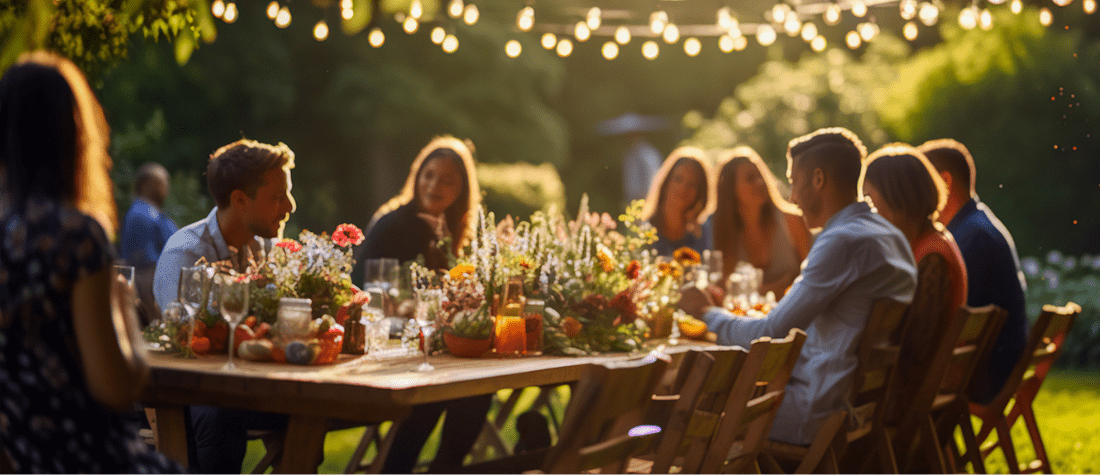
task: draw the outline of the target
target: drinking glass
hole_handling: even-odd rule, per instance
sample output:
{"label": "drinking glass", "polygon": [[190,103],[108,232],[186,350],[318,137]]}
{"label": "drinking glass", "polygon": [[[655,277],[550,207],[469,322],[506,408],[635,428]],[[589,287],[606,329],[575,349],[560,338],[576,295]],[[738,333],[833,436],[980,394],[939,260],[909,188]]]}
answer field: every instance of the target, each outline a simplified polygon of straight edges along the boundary
{"label": "drinking glass", "polygon": [[724,268],[723,254],[721,250],[705,250],[702,257],[703,259],[703,263],[707,268],[709,272],[708,280],[710,284],[718,283],[722,277]]}
{"label": "drinking glass", "polygon": [[438,289],[423,289],[416,292],[416,307],[414,316],[424,335],[424,362],[416,369],[421,372],[432,371],[435,369],[428,361],[428,355],[430,351],[431,343],[431,335],[434,329],[435,321],[441,309],[442,291]]}
{"label": "drinking glass", "polygon": [[378,287],[370,287],[365,290],[370,296],[370,301],[362,306],[362,313],[361,322],[364,326],[365,340],[366,338],[365,352],[369,354],[378,352],[383,348],[388,337],[388,322],[384,322],[385,317],[385,313],[382,289]]}
{"label": "drinking glass", "polygon": [[399,272],[400,268],[398,260],[393,258],[376,258],[365,260],[365,277],[363,289],[376,288],[382,289],[383,297],[382,303],[384,309],[388,309],[387,315],[391,314],[396,310],[396,306],[392,302],[396,299],[399,281]]}
{"label": "drinking glass", "polygon": [[247,313],[249,303],[249,282],[242,276],[220,275],[217,283],[218,287],[219,311],[229,325],[228,363],[221,369],[228,371],[237,368],[233,362],[233,355],[235,344],[235,330]]}
{"label": "drinking glass", "polygon": [[122,277],[129,288],[133,289],[134,285],[135,268],[133,266],[123,265],[114,265],[113,267],[115,274]]}
{"label": "drinking glass", "polygon": [[180,273],[178,295],[178,299],[187,312],[189,317],[193,318],[197,316],[200,305],[205,305],[203,297],[204,289],[207,284],[207,277],[206,268],[202,266],[196,266],[192,267],[184,267],[180,269]]}

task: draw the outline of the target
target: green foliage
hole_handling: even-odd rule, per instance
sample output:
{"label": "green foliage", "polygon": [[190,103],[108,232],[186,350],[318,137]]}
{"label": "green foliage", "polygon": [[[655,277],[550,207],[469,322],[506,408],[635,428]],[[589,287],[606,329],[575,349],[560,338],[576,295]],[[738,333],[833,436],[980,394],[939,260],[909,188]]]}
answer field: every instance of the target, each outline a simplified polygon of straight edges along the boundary
{"label": "green foliage", "polygon": [[943,137],[952,137],[967,145],[976,161],[978,194],[995,211],[1013,235],[1021,254],[1040,254],[1054,248],[1078,254],[1100,250],[1100,199],[1096,177],[1100,175],[1100,139],[1096,135],[1100,109],[1092,106],[1100,102],[1100,42],[1075,30],[1044,29],[1036,20],[1037,11],[1029,9],[1017,16],[1000,9],[991,31],[963,31],[951,22],[941,22],[945,42],[915,55],[901,67],[898,81],[891,86],[888,98],[876,107],[887,130],[905,142],[916,143]]}
{"label": "green foliage", "polygon": [[214,21],[206,0],[26,0],[0,5],[0,71],[5,70],[22,52],[40,49],[51,50],[71,59],[91,78],[96,79],[105,71],[128,57],[129,44],[133,34],[140,33],[157,41],[163,36],[174,43],[176,60],[181,64],[186,63],[199,40],[212,41],[216,35]]}
{"label": "green foliage", "polygon": [[748,145],[757,150],[779,178],[783,177],[786,169],[785,154],[788,140],[823,127],[842,126],[854,131],[871,148],[888,143],[891,136],[881,127],[875,105],[884,99],[886,88],[897,76],[897,66],[908,52],[908,46],[895,38],[884,34],[870,44],[861,58],[854,58],[850,52],[840,48],[832,48],[821,54],[808,54],[796,63],[773,59],[764,63],[755,77],[737,86],[732,96],[724,99],[712,118],[706,118],[698,111],[689,112],[683,119],[683,125],[694,133],[685,143],[711,150],[727,149],[739,145]]}
{"label": "green foliage", "polygon": [[483,205],[501,216],[509,215],[517,217],[530,215],[536,211],[553,208],[560,210],[565,208],[565,190],[556,168],[547,163],[537,165],[521,162],[512,164],[497,164],[479,163],[477,168],[478,180],[484,195]]}
{"label": "green foliage", "polygon": [[1100,369],[1100,255],[1065,256],[1056,251],[1051,251],[1044,259],[1025,257],[1021,261],[1028,285],[1026,296],[1027,313],[1033,322],[1045,304],[1060,305],[1073,301],[1082,307],[1082,312],[1078,315],[1065,343],[1064,352],[1058,363],[1064,366],[1089,369]]}

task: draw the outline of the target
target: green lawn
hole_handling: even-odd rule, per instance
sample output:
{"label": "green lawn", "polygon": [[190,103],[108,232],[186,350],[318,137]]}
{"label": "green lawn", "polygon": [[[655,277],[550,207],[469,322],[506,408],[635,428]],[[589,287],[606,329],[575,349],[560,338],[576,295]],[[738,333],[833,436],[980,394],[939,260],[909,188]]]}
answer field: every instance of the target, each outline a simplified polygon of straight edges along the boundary
{"label": "green lawn", "polygon": [[[1046,447],[1055,473],[1100,473],[1100,373],[1067,372],[1052,372],[1035,402],[1035,409]],[[324,462],[319,468],[320,473],[342,473],[364,430],[358,428],[331,432],[326,436]],[[1012,430],[1018,456],[1022,460],[1030,460],[1034,453],[1028,440],[1022,418]],[[251,441],[249,445],[244,465],[244,473],[250,472],[262,456],[264,450],[261,441]],[[986,462],[989,473],[1008,473],[1007,466],[1002,456],[999,451]],[[422,461],[429,460],[434,454],[438,436],[438,426],[421,455]],[[536,390],[528,388],[516,407],[525,410],[531,406],[537,394]],[[516,435],[513,420],[506,424],[504,438],[514,442]],[[568,388],[559,388],[559,401],[568,399]],[[501,400],[507,399],[510,389],[497,394]],[[373,449],[366,455],[368,460],[374,456]],[[495,407],[489,416],[495,414]]]}

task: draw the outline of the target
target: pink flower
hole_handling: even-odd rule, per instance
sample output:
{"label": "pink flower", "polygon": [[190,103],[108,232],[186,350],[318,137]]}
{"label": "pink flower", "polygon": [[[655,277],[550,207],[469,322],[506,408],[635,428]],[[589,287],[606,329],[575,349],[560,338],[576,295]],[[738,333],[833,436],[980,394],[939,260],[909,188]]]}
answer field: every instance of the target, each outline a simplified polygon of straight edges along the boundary
{"label": "pink flower", "polygon": [[345,223],[338,226],[332,236],[333,242],[342,247],[346,247],[350,245],[358,245],[362,243],[365,237],[362,231],[354,225]]}
{"label": "pink flower", "polygon": [[294,253],[299,251],[302,249],[302,245],[298,242],[292,239],[284,239],[274,245],[284,249],[288,252]]}

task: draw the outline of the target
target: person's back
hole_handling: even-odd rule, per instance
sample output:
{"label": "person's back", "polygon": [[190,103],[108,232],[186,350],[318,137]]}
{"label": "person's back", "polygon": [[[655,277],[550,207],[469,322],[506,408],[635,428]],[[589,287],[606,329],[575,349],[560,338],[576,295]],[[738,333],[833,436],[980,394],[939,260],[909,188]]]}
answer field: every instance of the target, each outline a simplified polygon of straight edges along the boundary
{"label": "person's back", "polygon": [[1026,342],[1028,325],[1025,307],[1025,282],[1014,243],[1006,228],[987,206],[979,200],[974,190],[975,174],[972,157],[963,145],[948,138],[925,143],[920,148],[948,183],[948,203],[941,218],[953,236],[965,262],[968,282],[967,306],[977,307],[993,304],[1007,311],[1007,318],[987,360],[987,366],[976,371],[968,395],[974,402],[983,403],[991,401],[1000,390],[1022,353]]}
{"label": "person's back", "polygon": [[159,317],[159,309],[155,302],[152,289],[155,270],[161,252],[168,240],[178,229],[175,223],[163,210],[168,191],[168,172],[162,165],[150,162],[139,167],[135,181],[133,201],[124,218],[119,245],[120,257],[128,264],[135,268],[135,287],[139,294],[144,323]]}

